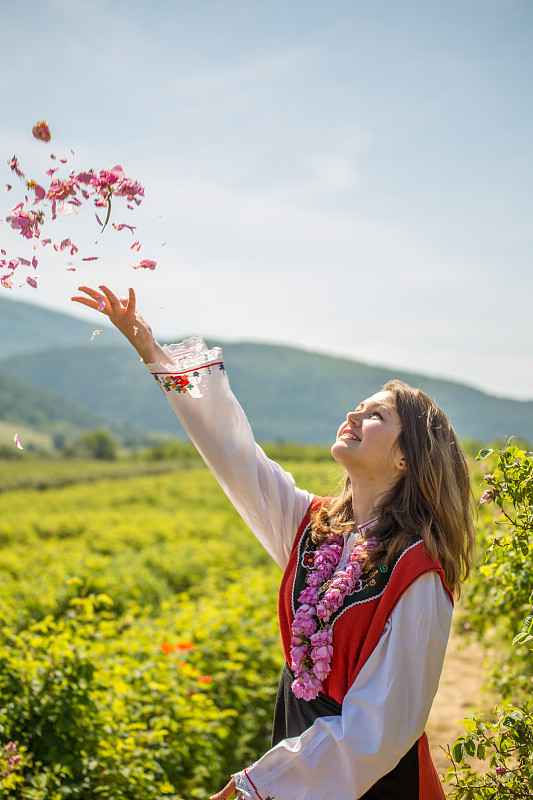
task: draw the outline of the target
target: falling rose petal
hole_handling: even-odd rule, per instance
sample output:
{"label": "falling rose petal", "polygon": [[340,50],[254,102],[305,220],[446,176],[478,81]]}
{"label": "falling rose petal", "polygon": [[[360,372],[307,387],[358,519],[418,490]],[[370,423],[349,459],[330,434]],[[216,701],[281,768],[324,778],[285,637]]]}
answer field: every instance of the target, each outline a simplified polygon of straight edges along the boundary
{"label": "falling rose petal", "polygon": [[32,259],[31,265],[36,269],[38,264],[38,260],[35,255]]}
{"label": "falling rose petal", "polygon": [[72,267],[68,267],[66,271],[76,271],[76,268]]}
{"label": "falling rose petal", "polygon": [[56,160],[56,156],[54,154],[50,154],[50,157],[52,160]]}
{"label": "falling rose petal", "polygon": [[90,340],[91,342],[95,337],[97,335],[101,333],[103,331],[99,330],[94,330]]}
{"label": "falling rose petal", "polygon": [[31,266],[31,262],[27,259],[20,257],[19,258],[19,263],[23,265],[28,267]]}
{"label": "falling rose petal", "polygon": [[1,284],[3,288],[7,288],[11,290],[12,286],[13,275],[8,273],[4,275],[0,276],[0,284]]}
{"label": "falling rose petal", "polygon": [[98,215],[98,214],[95,213],[95,216],[98,223],[101,228],[103,225],[103,224]]}
{"label": "falling rose petal", "polygon": [[6,190],[6,192],[11,190],[12,189],[12,185],[8,184],[6,184],[5,192]]}
{"label": "falling rose petal", "polygon": [[88,257],[82,258],[82,262],[83,261],[87,262],[97,260],[100,258],[98,257],[92,256],[94,257]]}
{"label": "falling rose petal", "polygon": [[100,297],[98,300],[98,310],[102,312],[105,310],[105,304],[103,300],[104,299]]}
{"label": "falling rose petal", "polygon": [[63,158],[61,160],[60,158],[60,163],[65,164],[67,163],[67,159]]}
{"label": "falling rose petal", "polygon": [[51,239],[49,238],[45,239],[43,239],[41,243],[43,247],[51,243]]}
{"label": "falling rose petal", "polygon": [[51,136],[50,129],[48,123],[44,120],[36,123],[32,128],[33,136],[37,139],[41,141],[48,142],[51,140]]}
{"label": "falling rose petal", "polygon": [[132,226],[124,223],[121,223],[117,225],[113,222],[113,228],[114,226],[115,230],[120,231],[126,228],[130,230],[133,235],[133,232],[136,228],[136,226]]}
{"label": "falling rose petal", "polygon": [[58,171],[59,168],[52,168],[48,170],[43,174],[49,175],[48,176],[52,177],[56,171]]}
{"label": "falling rose petal", "polygon": [[133,268],[136,269],[143,268],[147,269],[154,270],[157,264],[157,261],[150,260],[146,259],[144,259],[138,263],[133,265]]}
{"label": "falling rose petal", "polygon": [[139,251],[141,247],[141,243],[140,241],[136,241],[131,245],[130,249],[134,251]]}
{"label": "falling rose petal", "polygon": [[127,204],[127,208],[130,210],[133,210],[134,208],[134,206],[130,204]]}
{"label": "falling rose petal", "polygon": [[32,287],[33,288],[37,288],[37,282],[36,278],[40,276],[30,277],[29,275],[26,279],[26,283]]}
{"label": "falling rose petal", "polygon": [[161,246],[166,246],[167,244],[167,242],[163,242]]}
{"label": "falling rose petal", "polygon": [[2,255],[6,256],[7,254],[7,252],[3,249],[0,250],[0,251]]}
{"label": "falling rose petal", "polygon": [[18,449],[23,449],[18,433],[14,435],[14,441]]}
{"label": "falling rose petal", "polygon": [[73,208],[72,204],[68,203],[64,203],[57,205],[57,214],[63,215],[64,216],[71,215],[73,212]]}

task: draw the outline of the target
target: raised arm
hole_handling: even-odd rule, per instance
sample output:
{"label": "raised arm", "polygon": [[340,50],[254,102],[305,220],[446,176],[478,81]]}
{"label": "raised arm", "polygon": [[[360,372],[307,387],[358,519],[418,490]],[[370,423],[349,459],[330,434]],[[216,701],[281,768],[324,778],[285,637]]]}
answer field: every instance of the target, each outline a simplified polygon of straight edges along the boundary
{"label": "raised arm", "polygon": [[273,559],[283,568],[287,563],[297,529],[313,497],[307,492],[296,488],[292,476],[268,458],[255,441],[245,413],[231,391],[223,365],[220,347],[209,351],[202,339],[190,339],[180,344],[162,347],[155,341],[150,327],[136,311],[134,291],[130,289],[129,298],[120,300],[106,287],[102,285],[101,292],[85,287],[79,287],[88,297],[73,297],[74,301],[105,313],[135,348],[160,386],[187,433],[238,512]]}

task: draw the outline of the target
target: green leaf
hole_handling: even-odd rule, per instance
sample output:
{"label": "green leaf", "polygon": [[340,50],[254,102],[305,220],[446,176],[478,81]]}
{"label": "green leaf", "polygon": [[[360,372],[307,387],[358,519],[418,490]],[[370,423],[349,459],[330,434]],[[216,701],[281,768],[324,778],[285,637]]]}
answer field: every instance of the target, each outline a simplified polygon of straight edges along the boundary
{"label": "green leaf", "polygon": [[476,458],[476,460],[480,460],[486,458],[494,452],[495,451],[491,448],[489,449],[484,449],[480,450]]}
{"label": "green leaf", "polygon": [[461,740],[458,740],[454,745],[452,749],[452,753],[453,759],[457,762],[461,762],[465,755],[463,744]]}

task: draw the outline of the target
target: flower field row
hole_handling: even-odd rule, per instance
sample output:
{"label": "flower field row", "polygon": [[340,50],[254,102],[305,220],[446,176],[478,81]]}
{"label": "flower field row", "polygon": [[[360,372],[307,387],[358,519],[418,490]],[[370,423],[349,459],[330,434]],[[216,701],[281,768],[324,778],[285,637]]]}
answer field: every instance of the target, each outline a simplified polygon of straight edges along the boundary
{"label": "flower field row", "polygon": [[[0,785],[6,796],[22,800],[57,800],[64,797],[145,800],[167,797],[173,800],[209,796],[236,769],[251,761],[268,746],[277,679],[282,663],[275,608],[280,572],[247,530],[205,468],[196,468],[173,473],[88,482],[45,491],[24,489],[0,494]],[[302,484],[323,491],[324,465],[299,463],[293,469]],[[7,751],[3,766],[1,748],[13,742],[17,752]]]}

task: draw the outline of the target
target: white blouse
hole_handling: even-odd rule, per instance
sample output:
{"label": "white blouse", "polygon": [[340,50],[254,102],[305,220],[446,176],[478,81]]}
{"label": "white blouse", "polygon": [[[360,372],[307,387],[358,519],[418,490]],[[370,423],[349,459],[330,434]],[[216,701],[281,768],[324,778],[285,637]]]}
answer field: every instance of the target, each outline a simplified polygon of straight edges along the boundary
{"label": "white blouse", "polygon": [[[250,800],[332,800],[357,800],[380,778],[392,769],[423,733],[438,684],[451,624],[452,604],[437,574],[430,571],[416,580],[403,595],[385,626],[378,644],[344,698],[341,715],[321,718],[299,736],[283,740],[251,766],[233,776],[241,797]],[[254,440],[250,426],[230,387],[223,365],[220,347],[208,350],[203,339],[195,338],[164,348],[169,361],[147,365],[162,388],[189,437],[247,525],[281,569],[286,567],[297,529],[312,499],[311,494],[296,487],[292,476],[268,458]]]}

